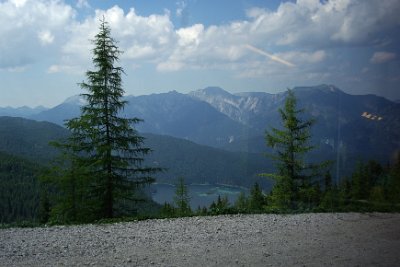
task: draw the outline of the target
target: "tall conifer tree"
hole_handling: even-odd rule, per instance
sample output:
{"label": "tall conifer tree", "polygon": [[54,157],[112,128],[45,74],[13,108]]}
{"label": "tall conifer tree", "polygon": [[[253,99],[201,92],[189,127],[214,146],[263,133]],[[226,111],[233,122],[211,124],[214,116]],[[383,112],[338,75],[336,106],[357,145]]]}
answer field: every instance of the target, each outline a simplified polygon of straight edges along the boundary
{"label": "tall conifer tree", "polygon": [[123,204],[131,205],[131,201],[135,201],[134,193],[138,188],[155,180],[150,175],[159,169],[141,166],[145,155],[150,152],[149,148],[143,147],[144,138],[140,136],[132,126],[142,120],[135,118],[124,118],[118,115],[123,109],[127,102],[122,99],[124,93],[121,76],[124,72],[122,68],[116,65],[119,59],[121,52],[116,45],[116,41],[111,36],[110,28],[103,17],[100,25],[99,32],[92,41],[94,45],[93,54],[94,71],[86,71],[87,81],[80,84],[81,88],[86,91],[82,96],[88,103],[82,107],[80,117],[67,121],[66,127],[71,131],[71,135],[66,143],[57,145],[71,158],[70,168],[79,170],[80,184],[85,186],[85,196],[90,199],[90,210],[93,219],[104,218],[110,218],[120,215],[124,210]]}
{"label": "tall conifer tree", "polygon": [[310,127],[314,124],[314,120],[303,120],[302,115],[305,111],[297,108],[297,100],[292,90],[288,90],[287,95],[283,109],[279,109],[280,116],[282,120],[283,129],[272,128],[270,132],[266,131],[266,139],[267,145],[274,149],[275,154],[269,156],[276,162],[277,174],[261,174],[265,176],[273,177],[276,182],[270,197],[272,206],[281,209],[293,209],[298,207],[298,201],[309,196],[301,196],[311,190],[312,177],[318,174],[320,165],[306,163],[304,158],[306,154],[314,148],[309,143],[311,137],[310,132]]}

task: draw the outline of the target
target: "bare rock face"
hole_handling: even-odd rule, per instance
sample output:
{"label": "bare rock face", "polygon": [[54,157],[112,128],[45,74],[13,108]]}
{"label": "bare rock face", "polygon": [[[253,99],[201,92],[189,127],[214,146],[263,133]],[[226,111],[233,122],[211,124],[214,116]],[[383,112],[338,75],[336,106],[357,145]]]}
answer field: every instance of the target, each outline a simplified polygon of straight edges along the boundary
{"label": "bare rock face", "polygon": [[396,266],[400,261],[400,214],[385,214],[377,213],[369,214],[348,213],[342,214],[261,215],[244,215],[151,220],[135,222],[100,225],[62,226],[43,228],[6,229],[0,230],[0,266],[154,266]]}

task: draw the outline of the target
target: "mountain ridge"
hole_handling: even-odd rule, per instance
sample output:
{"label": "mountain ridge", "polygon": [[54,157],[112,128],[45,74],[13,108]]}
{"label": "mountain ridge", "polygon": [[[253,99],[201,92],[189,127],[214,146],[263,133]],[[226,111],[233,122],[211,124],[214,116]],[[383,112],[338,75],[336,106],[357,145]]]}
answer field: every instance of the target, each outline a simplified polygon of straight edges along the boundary
{"label": "mountain ridge", "polygon": [[23,106],[14,108],[14,107],[7,106],[5,107],[0,107],[0,116],[22,117],[28,117],[37,114],[44,111],[49,109],[43,106],[38,106],[31,108],[33,107]]}
{"label": "mountain ridge", "polygon": [[[128,117],[139,117],[145,121],[136,125],[139,131],[155,134],[167,135],[226,150],[259,153],[267,151],[264,139],[265,132],[273,127],[278,128],[282,127],[278,109],[282,107],[285,101],[286,91],[275,94],[259,92],[248,92],[232,94],[218,87],[208,87],[183,94],[175,91],[171,91],[167,93],[124,97],[129,103],[121,115]],[[358,160],[376,159],[383,163],[394,161],[400,147],[400,104],[375,95],[350,95],[331,85],[293,87],[300,108],[305,109],[304,118],[314,117],[317,121],[312,129],[312,144],[318,146],[317,151],[323,158],[333,160],[349,171]],[[51,109],[30,117],[33,119],[51,121],[62,125],[64,119],[78,116],[80,110],[79,97],[75,104],[67,101]]]}

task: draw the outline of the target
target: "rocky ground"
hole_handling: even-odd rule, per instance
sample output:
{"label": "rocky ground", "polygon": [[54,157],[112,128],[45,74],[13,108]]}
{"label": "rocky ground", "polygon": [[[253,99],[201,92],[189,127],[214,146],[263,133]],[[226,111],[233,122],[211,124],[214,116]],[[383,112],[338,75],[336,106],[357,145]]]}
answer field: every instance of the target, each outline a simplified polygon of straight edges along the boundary
{"label": "rocky ground", "polygon": [[341,214],[262,215],[242,215],[156,220],[100,225],[64,226],[40,228],[6,229],[0,230],[0,266],[160,266],[341,266],[400,266],[400,214],[391,214],[373,213],[367,214],[347,213]]}

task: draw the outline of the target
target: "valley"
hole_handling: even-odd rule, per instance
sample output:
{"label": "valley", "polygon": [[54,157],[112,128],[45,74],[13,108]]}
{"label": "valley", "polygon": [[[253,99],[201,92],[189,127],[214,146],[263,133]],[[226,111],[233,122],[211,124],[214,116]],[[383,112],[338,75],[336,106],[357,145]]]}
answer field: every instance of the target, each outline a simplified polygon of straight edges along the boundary
{"label": "valley", "polygon": [[[145,138],[145,145],[151,148],[152,152],[145,159],[145,164],[163,169],[155,176],[157,184],[153,187],[152,198],[161,205],[166,201],[173,202],[174,187],[169,184],[175,184],[178,177],[183,177],[189,188],[192,209],[202,206],[208,206],[220,196],[226,195],[232,205],[240,192],[249,193],[249,188],[258,182],[261,186],[264,192],[269,192],[273,184],[272,180],[260,177],[259,173],[274,173],[273,162],[264,154],[272,152],[265,144],[264,130],[279,126],[278,108],[282,106],[286,94],[248,93],[231,94],[221,88],[211,87],[184,94],[176,92],[139,96],[129,96],[125,97],[129,104],[122,114],[127,117],[138,117],[145,120],[136,127]],[[316,123],[312,133],[312,143],[317,147],[308,157],[308,161],[321,160],[330,160],[332,164],[330,170],[335,180],[339,181],[350,175],[359,161],[373,159],[383,164],[395,161],[400,149],[400,134],[397,130],[400,126],[400,104],[372,95],[358,96],[346,94],[334,86],[322,85],[311,87],[296,87],[294,91],[299,100],[300,107],[304,108],[306,116],[316,118]],[[70,133],[62,126],[64,121],[78,115],[80,108],[83,103],[81,98],[76,96],[51,109],[40,107],[35,109],[19,108],[0,108],[0,118],[0,150],[5,156],[28,162],[21,165],[36,177],[40,175],[39,169],[49,165],[57,157],[58,151],[49,145],[49,142],[66,138]],[[19,199],[33,203],[38,203],[38,190],[36,195],[27,195]],[[28,179],[21,182],[25,185],[13,189],[25,193],[27,183],[31,183],[34,188],[38,184]],[[13,200],[5,195],[4,204]],[[13,187],[12,183],[7,182],[5,189]],[[38,167],[33,172],[29,166],[34,166]]]}

